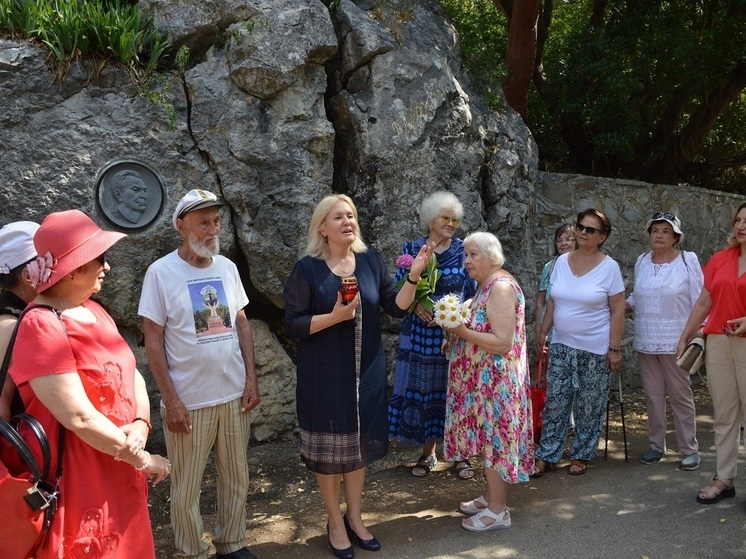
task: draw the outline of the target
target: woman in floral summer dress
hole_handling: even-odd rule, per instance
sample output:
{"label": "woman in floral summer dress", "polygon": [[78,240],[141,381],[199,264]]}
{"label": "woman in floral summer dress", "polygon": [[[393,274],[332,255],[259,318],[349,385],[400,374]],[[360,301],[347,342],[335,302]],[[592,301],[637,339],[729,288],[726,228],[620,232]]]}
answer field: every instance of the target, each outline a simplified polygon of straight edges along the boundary
{"label": "woman in floral summer dress", "polygon": [[491,233],[479,232],[468,235],[464,241],[466,258],[465,266],[470,276],[478,282],[477,292],[471,306],[471,316],[465,323],[449,330],[452,340],[446,407],[446,423],[444,441],[444,455],[451,460],[463,460],[480,453],[483,457],[486,482],[485,492],[471,501],[460,503],[460,511],[471,516],[462,521],[462,528],[477,532],[511,527],[510,512],[506,504],[508,484],[528,481],[533,465],[532,424],[529,391],[529,378],[526,360],[525,305],[523,293],[515,278],[503,269],[504,258],[499,240]]}

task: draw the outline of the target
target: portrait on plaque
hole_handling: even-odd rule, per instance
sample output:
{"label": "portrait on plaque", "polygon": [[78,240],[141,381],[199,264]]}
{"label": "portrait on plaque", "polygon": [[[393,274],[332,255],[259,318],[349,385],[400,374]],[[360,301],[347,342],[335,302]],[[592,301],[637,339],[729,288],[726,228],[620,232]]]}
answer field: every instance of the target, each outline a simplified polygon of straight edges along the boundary
{"label": "portrait on plaque", "polygon": [[96,198],[98,209],[111,224],[121,229],[128,230],[142,229],[152,224],[160,215],[164,204],[165,192],[161,179],[154,170],[144,163],[133,160],[120,160],[108,164],[99,174],[96,185]]}

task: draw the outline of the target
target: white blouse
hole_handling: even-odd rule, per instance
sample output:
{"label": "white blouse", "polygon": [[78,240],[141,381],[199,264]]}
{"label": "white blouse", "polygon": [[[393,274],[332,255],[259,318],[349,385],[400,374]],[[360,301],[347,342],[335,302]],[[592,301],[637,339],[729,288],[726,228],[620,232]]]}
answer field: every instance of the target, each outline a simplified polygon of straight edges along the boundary
{"label": "white blouse", "polygon": [[634,271],[634,289],[627,301],[634,310],[634,349],[640,352],[652,354],[671,354],[675,353],[678,340],[703,286],[703,274],[697,255],[692,252],[684,252],[670,263],[656,264],[652,263],[652,253],[648,252],[637,258]]}

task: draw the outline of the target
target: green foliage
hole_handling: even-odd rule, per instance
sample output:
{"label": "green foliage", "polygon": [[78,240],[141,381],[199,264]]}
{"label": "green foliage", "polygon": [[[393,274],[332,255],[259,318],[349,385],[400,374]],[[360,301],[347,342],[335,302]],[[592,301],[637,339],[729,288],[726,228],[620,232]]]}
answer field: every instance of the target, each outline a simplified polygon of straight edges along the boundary
{"label": "green foliage", "polygon": [[143,18],[138,4],[119,0],[0,0],[0,33],[6,33],[13,37],[39,41],[49,49],[51,59],[60,78],[65,74],[74,60],[84,58],[102,61],[99,68],[108,63],[118,63],[130,69],[136,77],[153,72],[166,56],[169,46],[164,37],[154,29],[152,19]]}
{"label": "green foliage", "polygon": [[[659,3],[648,0],[623,0],[601,3],[590,0],[564,0],[560,2],[541,1],[542,9],[552,11],[548,38],[539,56],[546,79],[540,91],[533,87],[529,94],[527,122],[540,147],[543,158],[552,161],[554,169],[648,180],[677,181],[688,180],[704,186],[738,183],[746,184],[746,93],[736,77],[746,63],[746,4],[741,0],[668,0]],[[461,37],[464,62],[477,84],[488,96],[499,90],[506,71],[502,64],[507,43],[506,20],[491,0],[443,0]],[[682,146],[698,150],[693,160],[679,159],[680,168],[664,169],[664,162]],[[726,85],[740,89],[740,96],[725,107],[716,105]],[[602,6],[604,10],[592,24],[592,9]],[[704,107],[717,119],[702,117]],[[707,138],[700,148],[701,137]]]}
{"label": "green foliage", "polygon": [[147,77],[137,84],[137,91],[138,95],[144,98],[150,103],[154,105],[161,106],[165,109],[168,117],[168,131],[174,131],[177,117],[175,108],[171,100],[171,92],[168,74],[155,74]]}

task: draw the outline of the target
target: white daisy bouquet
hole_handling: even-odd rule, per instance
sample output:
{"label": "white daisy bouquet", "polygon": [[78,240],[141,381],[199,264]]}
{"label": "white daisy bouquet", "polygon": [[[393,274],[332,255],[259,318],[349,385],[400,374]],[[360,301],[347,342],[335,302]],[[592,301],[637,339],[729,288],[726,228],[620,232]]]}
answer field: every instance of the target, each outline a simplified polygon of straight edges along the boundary
{"label": "white daisy bouquet", "polygon": [[459,296],[455,294],[449,294],[444,296],[435,303],[433,311],[433,319],[441,328],[454,328],[465,322],[469,315],[469,303],[461,301]]}

